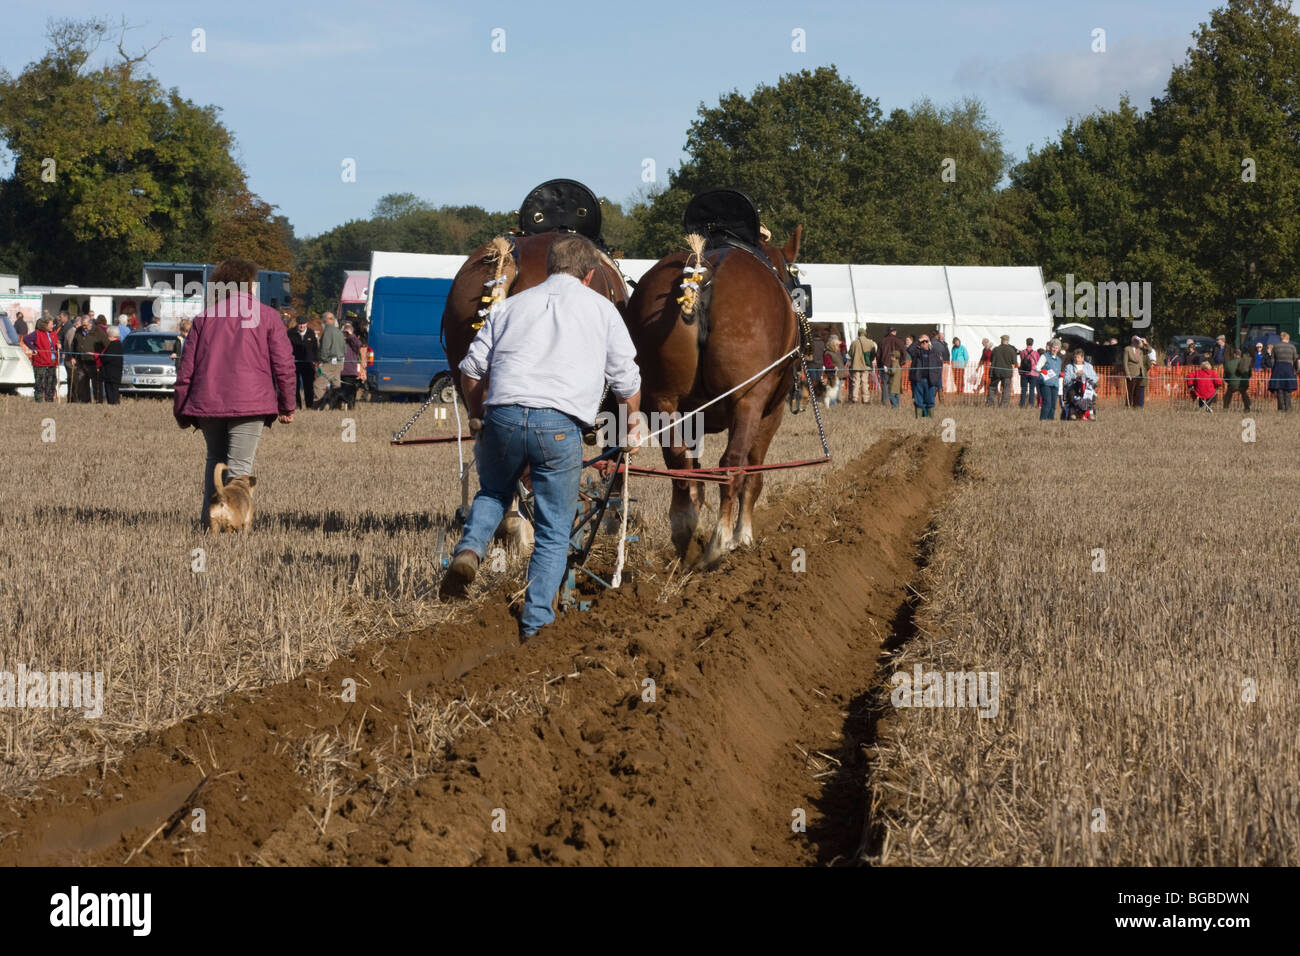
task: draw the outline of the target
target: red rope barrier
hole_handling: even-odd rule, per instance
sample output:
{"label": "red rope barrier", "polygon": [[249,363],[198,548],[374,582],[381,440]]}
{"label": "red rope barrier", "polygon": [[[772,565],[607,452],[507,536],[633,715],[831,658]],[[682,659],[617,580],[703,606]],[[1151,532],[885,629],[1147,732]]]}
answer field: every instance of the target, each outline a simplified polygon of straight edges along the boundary
{"label": "red rope barrier", "polygon": [[473,441],[476,436],[469,434],[459,436],[455,435],[434,437],[406,438],[390,441],[390,445],[396,446],[426,444],[435,444],[455,441],[459,438],[466,441]]}
{"label": "red rope barrier", "polygon": [[750,466],[718,467],[679,469],[655,469],[629,465],[628,470],[630,474],[654,477],[665,477],[681,480],[693,480],[720,483],[726,483],[736,476],[755,472],[790,469],[825,464],[831,461],[830,455],[821,458],[779,463],[768,463]]}

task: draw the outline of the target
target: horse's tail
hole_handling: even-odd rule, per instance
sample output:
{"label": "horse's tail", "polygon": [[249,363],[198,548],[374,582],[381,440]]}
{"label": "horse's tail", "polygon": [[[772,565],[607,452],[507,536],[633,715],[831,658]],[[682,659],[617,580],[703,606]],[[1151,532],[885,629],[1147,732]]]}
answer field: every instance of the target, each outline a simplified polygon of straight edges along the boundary
{"label": "horse's tail", "polygon": [[492,277],[485,282],[476,321],[471,326],[476,330],[481,328],[485,320],[497,304],[505,300],[518,272],[510,240],[499,236],[490,241],[484,261],[492,267]]}
{"label": "horse's tail", "polygon": [[690,250],[683,268],[682,295],[677,299],[683,320],[687,325],[695,323],[697,312],[703,312],[705,303],[703,302],[706,285],[711,276],[708,264],[704,257],[705,238],[697,233],[691,233],[684,238]]}

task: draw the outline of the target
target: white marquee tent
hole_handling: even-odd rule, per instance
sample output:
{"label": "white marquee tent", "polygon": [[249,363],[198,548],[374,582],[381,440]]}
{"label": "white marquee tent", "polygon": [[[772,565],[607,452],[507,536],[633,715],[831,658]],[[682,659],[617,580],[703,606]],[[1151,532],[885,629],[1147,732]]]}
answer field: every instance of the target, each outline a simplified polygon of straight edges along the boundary
{"label": "white marquee tent", "polygon": [[[903,334],[940,329],[950,342],[954,334],[975,347],[984,337],[996,344],[1002,334],[1008,334],[1018,348],[1028,336],[1040,344],[1050,338],[1054,326],[1039,267],[904,266],[819,264],[800,264],[800,279],[813,287],[813,324],[839,324],[845,336],[854,336],[863,325],[877,338],[892,324]],[[652,260],[620,260],[623,272],[636,281],[654,264]]]}
{"label": "white marquee tent", "polygon": [[942,330],[947,334],[951,333],[953,322],[952,304],[944,266],[906,266],[852,265],[841,267],[850,273],[857,302],[857,325],[866,325],[870,334],[879,339],[889,326],[896,326],[902,335],[912,332]]}
{"label": "white marquee tent", "polygon": [[1037,267],[945,267],[953,308],[953,332],[974,345],[984,337],[996,346],[1002,334],[1009,334],[1013,345],[1022,348],[1026,337],[1032,337],[1037,345],[1042,345],[1051,337],[1054,321],[1045,295],[1041,270]]}
{"label": "white marquee tent", "polygon": [[[1051,336],[1053,323],[1039,267],[915,266],[800,264],[800,279],[813,288],[813,324],[839,324],[847,338],[864,326],[877,338],[892,324],[902,333],[942,330],[950,342],[954,334],[976,348],[983,337],[996,343],[1000,335],[1009,334],[1018,348],[1027,336],[1042,344]],[[376,253],[372,259],[371,282],[383,274],[453,278],[465,258],[460,256]],[[656,263],[648,259],[619,259],[622,271],[636,282]]]}

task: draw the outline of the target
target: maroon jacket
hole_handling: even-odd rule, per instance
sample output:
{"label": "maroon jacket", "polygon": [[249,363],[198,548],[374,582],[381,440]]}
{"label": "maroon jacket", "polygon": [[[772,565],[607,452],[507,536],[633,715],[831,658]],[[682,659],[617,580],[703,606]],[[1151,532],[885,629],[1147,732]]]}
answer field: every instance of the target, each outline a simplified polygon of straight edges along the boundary
{"label": "maroon jacket", "polygon": [[240,294],[210,307],[195,319],[181,356],[174,394],[174,415],[181,428],[197,424],[197,419],[265,416],[268,426],[278,414],[291,414],[296,408],[296,375],[291,345],[278,311]]}

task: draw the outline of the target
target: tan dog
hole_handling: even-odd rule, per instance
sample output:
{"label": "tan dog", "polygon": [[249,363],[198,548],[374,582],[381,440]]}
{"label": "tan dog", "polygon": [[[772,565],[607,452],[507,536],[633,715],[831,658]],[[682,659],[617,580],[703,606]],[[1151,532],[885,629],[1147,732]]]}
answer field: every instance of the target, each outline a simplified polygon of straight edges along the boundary
{"label": "tan dog", "polygon": [[253,513],[252,490],[256,483],[255,476],[238,476],[225,481],[225,473],[228,469],[224,463],[219,463],[215,466],[213,475],[215,491],[209,506],[209,530],[217,535],[225,531],[246,531],[251,523]]}

